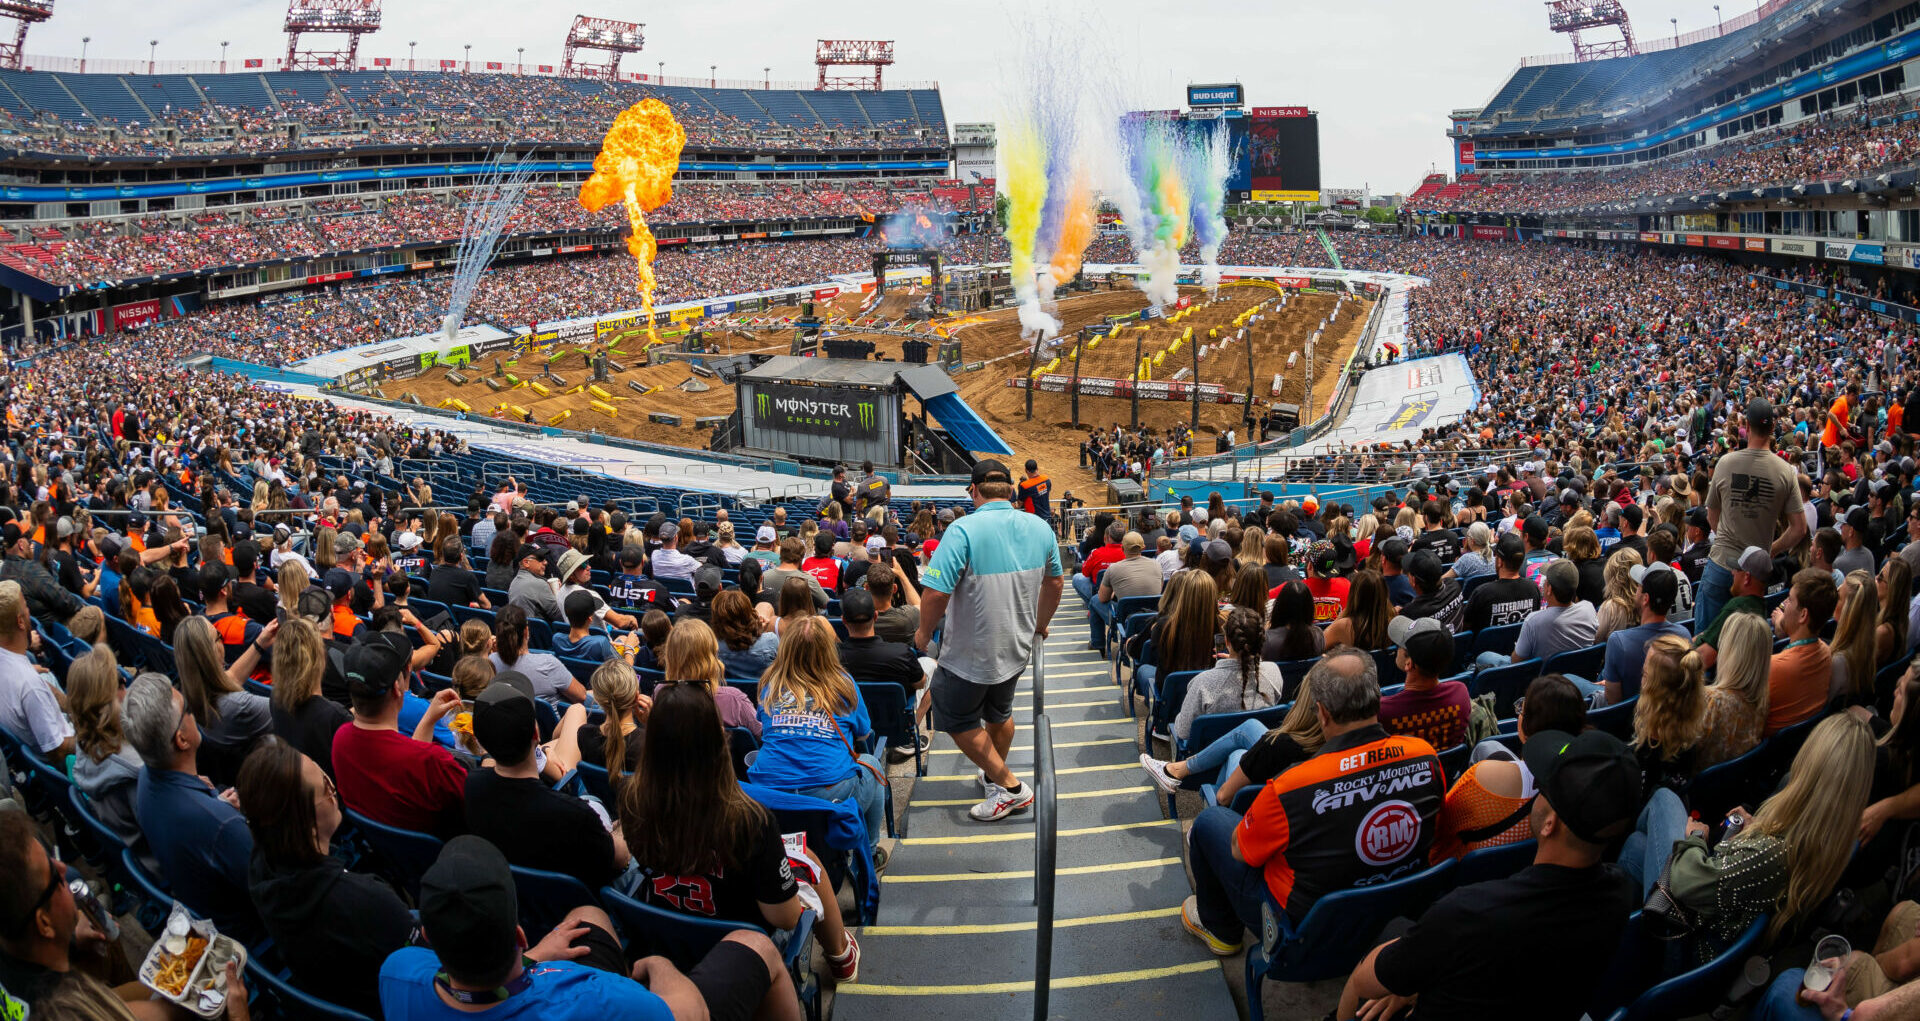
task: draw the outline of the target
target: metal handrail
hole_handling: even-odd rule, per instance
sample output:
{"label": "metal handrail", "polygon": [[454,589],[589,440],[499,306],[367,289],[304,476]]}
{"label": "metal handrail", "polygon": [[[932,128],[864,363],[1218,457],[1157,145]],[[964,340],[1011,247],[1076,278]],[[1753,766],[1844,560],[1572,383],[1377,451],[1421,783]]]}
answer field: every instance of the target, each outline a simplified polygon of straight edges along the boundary
{"label": "metal handrail", "polygon": [[1036,636],[1032,658],[1033,664],[1035,776],[1035,884],[1036,924],[1034,1021],[1046,1021],[1048,1014],[1056,889],[1057,841],[1056,775],[1049,717],[1044,714],[1044,640]]}

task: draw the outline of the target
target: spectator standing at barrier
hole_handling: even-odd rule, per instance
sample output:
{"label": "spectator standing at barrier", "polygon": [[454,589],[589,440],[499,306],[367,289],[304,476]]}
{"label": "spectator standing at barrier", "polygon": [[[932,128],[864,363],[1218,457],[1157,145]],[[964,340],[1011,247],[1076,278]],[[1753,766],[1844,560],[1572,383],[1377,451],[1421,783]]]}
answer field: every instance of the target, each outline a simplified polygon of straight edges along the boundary
{"label": "spectator standing at barrier", "polygon": [[1703,568],[1695,602],[1695,633],[1706,631],[1730,596],[1733,572],[1744,549],[1758,545],[1776,558],[1794,549],[1808,533],[1796,471],[1771,450],[1776,414],[1771,401],[1756,397],[1746,408],[1746,446],[1724,455],[1716,462],[1706,501],[1707,518],[1713,537],[1707,564]]}
{"label": "spectator standing at barrier", "polygon": [[951,524],[922,577],[921,619],[914,646],[930,653],[934,629],[944,626],[931,687],[935,726],[948,733],[979,770],[987,797],[968,813],[976,821],[995,821],[1032,806],[1034,793],[1006,765],[1015,729],[1012,714],[1013,695],[1037,639],[1044,639],[1063,590],[1063,570],[1054,535],[1040,519],[1017,513],[1010,502],[1014,482],[1002,462],[985,458],[973,466],[969,491],[976,510]]}
{"label": "spectator standing at barrier", "polygon": [[1040,471],[1037,460],[1029,458],[1024,465],[1025,473],[1018,485],[1019,506],[1021,510],[1039,517],[1051,526],[1054,522],[1050,505],[1051,479]]}

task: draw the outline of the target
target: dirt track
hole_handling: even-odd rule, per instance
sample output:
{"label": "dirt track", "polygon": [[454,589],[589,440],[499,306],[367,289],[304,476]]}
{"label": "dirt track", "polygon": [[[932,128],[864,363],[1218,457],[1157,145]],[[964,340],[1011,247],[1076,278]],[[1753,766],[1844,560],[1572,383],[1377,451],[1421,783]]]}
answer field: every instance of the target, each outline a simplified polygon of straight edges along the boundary
{"label": "dirt track", "polygon": [[[385,388],[390,398],[410,389],[432,406],[449,397],[465,400],[481,418],[503,402],[524,407],[543,425],[562,411],[573,412],[561,426],[705,450],[709,434],[694,428],[694,418],[731,414],[737,405],[733,386],[701,376],[710,389],[692,394],[675,388],[694,375],[684,364],[643,366],[612,374],[604,388],[615,397],[616,418],[589,409],[592,396],[583,391],[542,397],[527,387],[495,394],[481,380],[493,371],[491,359],[474,366],[464,387],[447,382],[443,370]],[[1032,421],[1025,417],[1025,391],[1007,387],[1006,380],[1026,374],[1028,346],[1020,339],[1016,312],[1000,309],[947,320],[967,363],[985,362],[984,368],[955,377],[963,399],[1015,449],[1019,460],[1034,456],[1066,487],[1094,495],[1092,472],[1078,468],[1077,449],[1089,426],[1129,422],[1129,400],[1081,396],[1079,430],[1072,427],[1069,395],[1036,392]],[[1216,327],[1227,336],[1233,317],[1276,294],[1270,287],[1230,284],[1213,303],[1200,303],[1179,323],[1152,322],[1144,332],[1131,327],[1081,355],[1080,374],[1087,377],[1126,378],[1133,372],[1136,337],[1147,356],[1166,347],[1189,325],[1200,338]],[[1315,416],[1303,399],[1304,365],[1285,371],[1286,356],[1302,349],[1313,328],[1334,307],[1335,295],[1295,293],[1286,309],[1251,327],[1256,398],[1267,402],[1274,373],[1284,373],[1281,401],[1302,404],[1303,419]],[[1315,401],[1323,407],[1364,323],[1368,304],[1349,298],[1339,320],[1327,328],[1315,355]],[[1056,309],[1065,333],[1146,307],[1144,295],[1129,289],[1068,297]],[[1248,384],[1246,347],[1234,342],[1200,360],[1199,380],[1243,392]],[[785,354],[791,349],[792,330],[711,330],[722,353]],[[1201,449],[1210,453],[1212,437],[1229,426],[1239,428],[1244,412],[1238,405],[1200,405]],[[1190,421],[1191,406],[1184,402],[1141,400],[1140,423],[1162,429]],[[880,357],[900,358],[902,337],[863,333],[857,325],[830,326],[839,338],[872,340]],[[551,367],[572,389],[589,377],[584,356],[571,349]],[[895,320],[922,292],[892,292],[867,316]],[[1154,379],[1171,379],[1179,368],[1191,368],[1193,347],[1184,346],[1153,372]],[[859,315],[860,294],[843,295],[821,313],[847,319]],[[538,378],[539,361],[530,358],[506,369],[523,379]],[[638,344],[629,340],[613,360],[631,365],[638,361]],[[649,422],[649,411],[681,415],[680,427]],[[798,307],[780,307],[758,314],[772,319],[799,315]],[[627,387],[629,380],[659,388],[643,398]],[[1072,374],[1072,359],[1063,359],[1057,372]],[[1199,301],[1198,289],[1182,289]]]}

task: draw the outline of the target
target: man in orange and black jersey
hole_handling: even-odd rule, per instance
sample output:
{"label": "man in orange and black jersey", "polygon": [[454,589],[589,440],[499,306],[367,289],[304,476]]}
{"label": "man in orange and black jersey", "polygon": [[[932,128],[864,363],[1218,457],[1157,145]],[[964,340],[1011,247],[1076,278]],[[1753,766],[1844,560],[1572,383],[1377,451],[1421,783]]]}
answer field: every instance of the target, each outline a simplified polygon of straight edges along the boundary
{"label": "man in orange and black jersey", "polygon": [[1243,926],[1259,932],[1263,904],[1271,897],[1297,923],[1322,895],[1411,875],[1424,867],[1447,786],[1438,757],[1430,744],[1416,737],[1389,734],[1378,723],[1379,688],[1375,664],[1368,653],[1344,646],[1327,652],[1309,674],[1325,742],[1317,755],[1277,776],[1263,788],[1245,818],[1222,806],[1209,807],[1196,819],[1188,840],[1197,893],[1183,903],[1182,924],[1222,957],[1239,951]]}
{"label": "man in orange and black jersey", "polygon": [[1039,517],[1051,524],[1053,519],[1050,504],[1051,478],[1040,472],[1036,459],[1028,459],[1024,464],[1025,474],[1018,486],[1017,505],[1023,510]]}

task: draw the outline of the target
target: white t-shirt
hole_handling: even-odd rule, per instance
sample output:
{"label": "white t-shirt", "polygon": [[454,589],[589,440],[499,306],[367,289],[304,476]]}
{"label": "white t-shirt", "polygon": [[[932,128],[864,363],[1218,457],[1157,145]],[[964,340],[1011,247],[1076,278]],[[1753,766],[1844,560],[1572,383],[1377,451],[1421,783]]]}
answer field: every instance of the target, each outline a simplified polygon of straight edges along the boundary
{"label": "white t-shirt", "polygon": [[512,669],[528,677],[536,696],[557,706],[564,704],[563,694],[570,686],[574,679],[569,670],[552,654],[538,651],[526,651],[509,667],[496,652],[488,656],[496,672]]}
{"label": "white t-shirt", "polygon": [[50,752],[75,734],[71,723],[60,709],[52,690],[28,657],[0,648],[0,725],[42,754]]}

